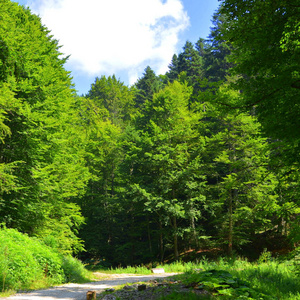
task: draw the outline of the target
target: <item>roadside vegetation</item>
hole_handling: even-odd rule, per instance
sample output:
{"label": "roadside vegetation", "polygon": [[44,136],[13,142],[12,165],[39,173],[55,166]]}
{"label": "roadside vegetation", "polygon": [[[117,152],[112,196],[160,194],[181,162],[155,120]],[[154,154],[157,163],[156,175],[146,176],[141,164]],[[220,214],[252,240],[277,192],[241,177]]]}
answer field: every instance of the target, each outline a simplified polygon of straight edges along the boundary
{"label": "roadside vegetation", "polygon": [[179,261],[167,264],[152,264],[137,266],[130,266],[123,268],[104,267],[106,261],[90,261],[86,267],[78,260],[70,256],[61,254],[36,238],[29,237],[13,229],[1,228],[0,233],[0,270],[1,296],[4,297],[17,291],[24,290],[38,289],[69,282],[83,283],[92,280],[92,271],[110,274],[117,274],[124,273],[128,274],[151,275],[151,267],[163,268],[166,273],[180,273],[158,285],[150,282],[149,288],[156,291],[157,299],[190,299],[202,297],[206,299],[254,299],[280,299],[293,300],[300,299],[300,285],[299,280],[300,268],[299,257],[300,249],[294,251],[287,256],[274,258],[269,251],[263,251],[258,260],[251,262],[244,258],[235,257],[229,258],[220,257],[214,260],[209,260],[204,256],[193,262],[187,262]]}
{"label": "roadside vegetation", "polygon": [[4,228],[0,230],[0,282],[1,286],[0,291],[0,295],[5,296],[16,291],[23,290],[39,289],[68,282],[76,282],[80,283],[90,281],[90,272],[86,270],[81,262],[69,255],[62,255],[36,238],[33,238],[21,233],[16,230]]}
{"label": "roadside vegetation", "polygon": [[[204,258],[200,261],[196,263],[188,262],[189,263],[178,262],[166,265],[156,266],[164,268],[166,273],[173,272],[179,272],[180,274],[173,276],[168,280],[165,279],[157,285],[152,282],[146,283],[151,292],[151,297],[157,293],[157,299],[232,299],[270,299],[295,300],[300,299],[299,266],[299,262],[297,256],[297,251],[283,259],[272,257],[270,252],[264,251],[256,262],[250,262],[242,258],[220,258],[215,261],[210,261]],[[137,273],[147,275],[151,271],[146,267],[141,267],[134,268],[130,267],[106,270],[101,270],[101,272],[114,273]],[[128,299],[121,297],[130,297],[128,290],[125,296],[121,286],[119,290],[113,292],[117,297],[117,299]],[[104,295],[112,292],[107,292],[99,296],[100,300]],[[147,299],[147,292],[145,292],[144,299]],[[135,299],[134,295],[129,299]]]}

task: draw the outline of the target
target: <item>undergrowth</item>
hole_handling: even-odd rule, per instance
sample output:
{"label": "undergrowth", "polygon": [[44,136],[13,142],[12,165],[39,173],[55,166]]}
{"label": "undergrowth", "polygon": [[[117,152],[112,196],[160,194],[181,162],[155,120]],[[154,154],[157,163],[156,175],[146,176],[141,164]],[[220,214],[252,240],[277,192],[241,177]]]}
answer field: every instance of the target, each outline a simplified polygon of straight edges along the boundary
{"label": "undergrowth", "polygon": [[[300,300],[300,283],[298,269],[298,260],[297,255],[288,260],[273,259],[269,252],[264,251],[256,262],[248,262],[247,259],[237,258],[232,259],[224,258],[220,258],[215,261],[209,261],[205,258],[197,263],[191,263],[176,262],[166,265],[159,265],[156,267],[162,267],[168,273],[182,273],[172,278],[190,287],[191,293],[183,295],[175,292],[162,298],[166,300],[175,299],[243,299],[267,300],[271,299],[296,300]],[[136,268],[131,267],[112,269],[108,272],[119,273],[150,274],[151,270],[143,265]],[[208,291],[210,295],[198,295],[193,292],[196,291]]]}
{"label": "undergrowth", "polygon": [[24,290],[39,289],[67,282],[84,282],[89,281],[90,277],[89,272],[84,267],[80,261],[70,256],[63,256],[36,238],[29,237],[13,229],[1,228],[0,233],[0,297],[18,290]]}
{"label": "undergrowth", "polygon": [[[239,258],[232,259],[220,258],[215,261],[210,261],[204,258],[195,263],[189,262],[176,262],[164,265],[154,265],[158,268],[164,268],[166,273],[181,273],[173,278],[179,282],[190,287],[190,292],[183,294],[173,292],[161,299],[201,299],[194,291],[205,291],[202,299],[263,299],[300,300],[299,248],[293,256],[285,258],[285,260],[274,259],[269,252],[264,251],[256,262],[249,262],[245,259]],[[80,283],[91,281],[91,276],[80,261],[70,256],[63,256],[36,238],[31,238],[15,230],[3,228],[0,232],[0,292],[0,296],[7,296],[11,291],[37,289],[67,282],[75,282]],[[111,273],[128,273],[146,275],[151,274],[151,267],[143,266],[101,270],[97,271]]]}
{"label": "undergrowth", "polygon": [[300,281],[299,275],[296,271],[294,260],[281,261],[273,259],[269,256],[267,260],[262,260],[262,256],[257,262],[250,263],[245,259],[234,259],[230,260],[222,258],[214,262],[209,262],[205,260],[194,266],[194,270],[188,271],[182,275],[178,275],[177,279],[198,289],[203,289],[208,291],[218,299],[269,299],[296,300],[300,300]]}

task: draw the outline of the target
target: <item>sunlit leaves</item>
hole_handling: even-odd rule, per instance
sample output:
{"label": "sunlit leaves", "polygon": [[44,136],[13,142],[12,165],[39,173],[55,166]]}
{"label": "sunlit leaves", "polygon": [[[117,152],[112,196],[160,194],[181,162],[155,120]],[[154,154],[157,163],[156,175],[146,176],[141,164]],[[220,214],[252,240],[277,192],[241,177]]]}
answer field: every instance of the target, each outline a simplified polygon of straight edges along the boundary
{"label": "sunlit leaves", "polygon": [[[1,52],[0,59],[0,117],[2,176],[7,186],[2,185],[1,192],[2,196],[0,212],[0,218],[8,225],[31,234],[42,235],[47,233],[42,230],[48,228],[47,234],[51,235],[55,230],[61,234],[69,230],[69,236],[65,236],[66,251],[72,251],[73,247],[78,241],[74,233],[83,221],[77,207],[69,203],[70,199],[82,193],[89,178],[89,171],[84,165],[84,133],[79,125],[80,121],[79,115],[75,106],[76,99],[69,74],[64,68],[65,59],[61,59],[57,41],[50,36],[48,30],[42,26],[39,18],[26,9],[12,2],[6,0],[1,2],[0,7],[1,12],[0,43]],[[75,215],[78,220],[65,223],[66,215]],[[60,210],[61,215],[55,219],[50,212]],[[69,209],[59,209],[65,205]],[[50,226],[54,222],[56,226]]]}
{"label": "sunlit leaves", "polygon": [[234,71],[238,75],[242,75],[235,84],[236,88],[242,90],[244,95],[239,106],[248,109],[253,106],[265,132],[270,137],[283,140],[288,144],[286,150],[290,161],[299,157],[299,130],[295,129],[300,127],[299,120],[299,99],[300,95],[299,74],[299,23],[296,16],[299,15],[299,6],[295,0],[287,1],[283,0],[275,1],[251,1],[225,0],[219,11],[226,16],[226,24],[217,38],[230,42],[233,47],[233,53],[232,58],[235,63]]}

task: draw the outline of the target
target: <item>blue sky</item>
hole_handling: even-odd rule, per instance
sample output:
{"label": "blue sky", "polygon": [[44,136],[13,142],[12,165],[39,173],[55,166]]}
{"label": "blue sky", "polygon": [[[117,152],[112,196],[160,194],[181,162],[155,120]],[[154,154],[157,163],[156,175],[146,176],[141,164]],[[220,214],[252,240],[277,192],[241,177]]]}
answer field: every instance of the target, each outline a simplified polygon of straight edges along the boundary
{"label": "blue sky", "polygon": [[65,67],[70,72],[79,95],[87,93],[96,77],[114,75],[127,85],[133,83],[142,76],[144,70],[148,65],[158,74],[164,74],[167,70],[173,54],[179,53],[187,40],[195,43],[200,37],[205,38],[209,35],[212,16],[219,6],[219,0],[84,0],[14,0],[20,4],[29,6],[32,11],[40,16],[43,22],[62,46],[60,50],[66,55],[71,55]]}

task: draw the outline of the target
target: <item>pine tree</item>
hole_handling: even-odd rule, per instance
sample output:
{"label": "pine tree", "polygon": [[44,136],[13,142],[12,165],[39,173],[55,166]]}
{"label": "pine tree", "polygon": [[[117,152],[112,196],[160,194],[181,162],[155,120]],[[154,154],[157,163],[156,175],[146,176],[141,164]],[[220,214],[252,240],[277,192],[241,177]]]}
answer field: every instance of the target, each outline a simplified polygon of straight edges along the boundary
{"label": "pine tree", "polygon": [[[236,111],[225,112],[223,108],[211,103],[206,103],[206,121],[205,131],[210,133],[207,139],[207,172],[211,173],[208,177],[208,192],[207,199],[215,208],[214,212],[218,218],[211,223],[216,226],[218,235],[221,239],[220,243],[226,245],[229,255],[232,255],[233,249],[237,249],[242,245],[249,242],[254,235],[256,231],[263,230],[266,223],[270,221],[270,211],[263,211],[261,208],[267,205],[275,205],[277,199],[275,190],[277,181],[274,175],[268,168],[270,154],[268,150],[268,144],[265,139],[261,135],[260,125],[254,116]],[[229,89],[225,84],[212,97],[231,98],[232,103],[239,100],[239,93]]]}
{"label": "pine tree", "polygon": [[161,81],[159,79],[155,74],[153,70],[148,66],[143,74],[143,77],[139,79],[138,80],[136,84],[137,92],[135,99],[136,107],[142,107],[146,100],[151,100],[154,93],[159,91],[162,85]]}
{"label": "pine tree", "polygon": [[221,11],[217,11],[213,16],[213,21],[212,19],[213,27],[211,28],[211,32],[207,41],[204,41],[200,38],[196,44],[197,50],[204,55],[204,70],[205,76],[208,80],[213,82],[222,81],[226,80],[226,77],[233,64],[230,60],[231,48],[230,44],[224,40],[216,38],[224,28],[226,23],[226,17],[219,12]]}
{"label": "pine tree", "polygon": [[172,58],[172,60],[168,67],[169,67],[169,70],[166,75],[169,81],[172,82],[177,79],[178,79],[179,72],[178,63],[178,57],[175,53]]}
{"label": "pine tree", "polygon": [[184,47],[182,52],[178,55],[173,55],[172,61],[169,66],[169,70],[166,74],[169,81],[172,82],[176,79],[182,82],[186,80],[189,85],[193,87],[193,95],[189,101],[194,102],[197,94],[200,89],[200,83],[203,79],[204,74],[203,65],[203,59],[198,52],[194,47],[194,46],[191,42],[187,41]]}

